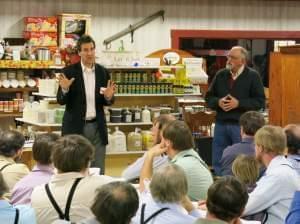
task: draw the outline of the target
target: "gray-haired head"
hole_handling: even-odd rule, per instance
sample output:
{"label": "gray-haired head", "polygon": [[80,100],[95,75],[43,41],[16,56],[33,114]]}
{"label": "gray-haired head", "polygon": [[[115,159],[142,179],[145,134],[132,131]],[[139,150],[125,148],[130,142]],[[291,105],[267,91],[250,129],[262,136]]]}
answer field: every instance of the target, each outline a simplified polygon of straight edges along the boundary
{"label": "gray-haired head", "polygon": [[188,186],[186,177],[185,173],[183,169],[177,165],[173,164],[169,164],[161,168],[155,172],[152,178],[150,185],[150,190],[153,198],[157,201],[164,203],[176,203],[182,200],[183,197],[187,195],[188,190]]}

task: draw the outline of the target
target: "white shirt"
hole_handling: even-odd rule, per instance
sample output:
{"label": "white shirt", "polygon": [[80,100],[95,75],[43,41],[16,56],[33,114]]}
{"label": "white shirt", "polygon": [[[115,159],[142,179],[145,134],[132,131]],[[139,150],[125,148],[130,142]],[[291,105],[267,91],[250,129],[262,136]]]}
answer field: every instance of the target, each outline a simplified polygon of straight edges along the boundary
{"label": "white shirt", "polygon": [[25,164],[21,163],[16,163],[12,158],[3,156],[4,155],[0,155],[0,168],[4,167],[6,164],[10,164],[10,165],[4,168],[1,172],[3,176],[3,178],[7,185],[9,189],[9,192],[4,195],[6,198],[10,198],[11,196],[11,192],[16,183],[19,181],[30,172],[28,168]]}
{"label": "white shirt", "polygon": [[257,213],[262,211],[266,209],[268,214],[267,224],[282,224],[287,216],[295,191],[300,190],[300,178],[292,167],[291,163],[283,156],[277,156],[273,158],[266,170],[265,174],[257,183],[257,185],[253,192],[249,193],[249,199],[245,209],[244,215],[249,215]]}
{"label": "white shirt", "polygon": [[230,72],[232,76],[233,80],[236,80],[240,74],[244,71],[245,66],[243,65],[238,69],[237,73],[234,74],[231,70]]}
{"label": "white shirt", "polygon": [[155,212],[160,209],[163,208],[168,208],[168,209],[159,214],[148,222],[148,224],[191,224],[195,222],[201,215],[199,211],[195,209],[188,214],[188,213],[180,204],[176,203],[164,203],[156,202],[152,197],[150,192],[146,191],[140,194],[140,205],[135,217],[131,220],[131,224],[140,224],[141,208],[143,203],[146,203],[144,220],[145,220]]}
{"label": "white shirt", "polygon": [[81,65],[83,74],[84,85],[85,89],[86,101],[87,108],[86,109],[86,119],[88,120],[93,119],[96,117],[95,100],[95,64],[92,68],[88,68],[84,66],[82,62],[81,61]]}
{"label": "white shirt", "polygon": [[[70,218],[72,222],[77,222],[83,219],[94,217],[90,209],[91,206],[97,193],[96,189],[103,185],[115,180],[111,177],[105,176],[85,176],[79,183],[75,191],[72,201],[70,211]],[[40,185],[34,189],[31,198],[31,205],[36,211],[37,222],[44,224],[49,224],[58,219],[59,217],[56,211],[53,207],[46,193],[44,185]],[[64,211],[68,195],[72,185],[75,179],[79,177],[83,177],[82,173],[74,172],[65,173],[53,175],[49,183],[49,187],[52,194],[62,211]]]}
{"label": "white shirt", "polygon": [[[127,167],[122,173],[122,177],[126,179],[127,180],[131,180],[139,177],[144,163],[145,161],[147,151],[142,157],[137,159],[134,163]],[[153,163],[153,169],[156,170],[165,165],[169,163],[168,157],[165,155],[163,156],[158,156],[154,158]]]}

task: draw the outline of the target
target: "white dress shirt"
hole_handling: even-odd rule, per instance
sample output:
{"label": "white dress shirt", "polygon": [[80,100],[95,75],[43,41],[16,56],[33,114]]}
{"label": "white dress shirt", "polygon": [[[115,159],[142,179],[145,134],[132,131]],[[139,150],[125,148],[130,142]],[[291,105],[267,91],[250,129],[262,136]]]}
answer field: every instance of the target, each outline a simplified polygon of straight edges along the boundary
{"label": "white dress shirt", "polygon": [[249,195],[249,199],[245,209],[244,215],[249,215],[257,213],[265,210],[266,208],[268,215],[267,224],[282,224],[287,216],[295,191],[300,190],[300,179],[296,172],[292,167],[291,163],[283,156],[277,156],[273,158],[266,170],[265,175],[261,177],[257,184],[256,188]]}
{"label": "white dress shirt", "polygon": [[86,97],[86,106],[87,104],[86,113],[86,120],[90,120],[95,118],[96,117],[95,100],[95,64],[92,68],[88,68],[84,66],[82,62],[81,63],[81,64],[83,75],[84,84]]}
{"label": "white dress shirt", "polygon": [[[144,163],[145,161],[147,151],[142,157],[137,159],[134,163],[127,167],[122,173],[122,177],[126,179],[127,180],[131,180],[139,177]],[[161,167],[169,163],[168,157],[165,155],[163,156],[158,156],[154,158],[153,163],[153,169],[156,170]]]}

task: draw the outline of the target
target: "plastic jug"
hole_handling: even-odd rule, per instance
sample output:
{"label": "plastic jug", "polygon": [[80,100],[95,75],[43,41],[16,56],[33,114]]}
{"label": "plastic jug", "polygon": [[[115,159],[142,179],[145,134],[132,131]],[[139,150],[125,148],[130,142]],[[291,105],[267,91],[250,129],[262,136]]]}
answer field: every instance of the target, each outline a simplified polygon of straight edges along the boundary
{"label": "plastic jug", "polygon": [[120,131],[118,126],[115,127],[115,131],[112,135],[112,147],[111,151],[118,152],[125,152],[126,150],[126,138],[125,134],[121,131]]}
{"label": "plastic jug", "polygon": [[142,135],[140,133],[140,129],[137,128],[136,127],[134,132],[130,132],[127,137],[127,150],[130,151],[141,151],[142,149]]}
{"label": "plastic jug", "polygon": [[150,110],[146,107],[148,106],[145,106],[143,111],[142,112],[142,122],[151,122],[151,115]]}

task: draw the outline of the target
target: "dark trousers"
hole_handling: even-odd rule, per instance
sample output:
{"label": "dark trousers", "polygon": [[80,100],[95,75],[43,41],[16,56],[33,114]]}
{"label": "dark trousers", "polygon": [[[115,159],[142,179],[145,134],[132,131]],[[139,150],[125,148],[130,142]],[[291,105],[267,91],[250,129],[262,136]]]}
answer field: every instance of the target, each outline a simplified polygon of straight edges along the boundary
{"label": "dark trousers", "polygon": [[226,147],[232,145],[241,141],[240,129],[240,125],[238,123],[236,124],[221,122],[217,121],[215,125],[213,141],[212,150],[212,163],[215,175],[220,176],[221,176],[221,165],[220,161],[222,157],[223,152]]}
{"label": "dark trousers", "polygon": [[105,172],[105,162],[106,146],[104,145],[103,144],[101,140],[100,135],[98,128],[98,126],[96,122],[91,122],[93,123],[86,123],[84,126],[83,132],[83,136],[87,138],[95,147],[95,154],[94,159],[91,164],[91,167],[96,167],[100,168],[100,174],[104,174]]}

